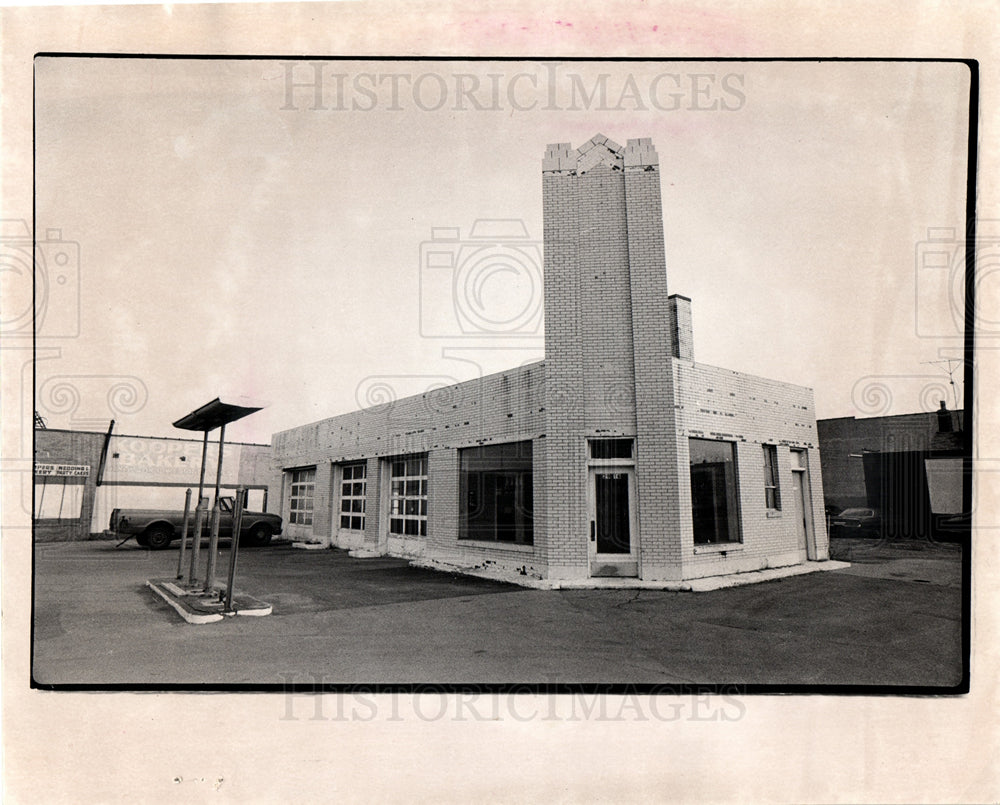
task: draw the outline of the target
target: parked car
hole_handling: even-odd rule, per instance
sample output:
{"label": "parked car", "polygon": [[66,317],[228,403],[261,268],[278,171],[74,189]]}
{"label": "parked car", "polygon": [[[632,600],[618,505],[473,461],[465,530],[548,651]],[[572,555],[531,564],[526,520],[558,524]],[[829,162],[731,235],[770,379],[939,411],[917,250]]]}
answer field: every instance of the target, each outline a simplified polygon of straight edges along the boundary
{"label": "parked car", "polygon": [[[113,509],[108,527],[118,539],[134,536],[138,545],[155,549],[167,548],[173,540],[180,538],[183,526],[183,512],[178,510],[136,509]],[[276,514],[261,512],[243,511],[240,533],[241,545],[262,546],[269,544],[273,535],[282,533],[282,518]],[[233,513],[234,497],[220,497],[221,513],[219,531],[219,537],[231,538],[233,530]],[[210,511],[205,516],[204,529],[207,534]],[[190,515],[190,528],[194,529],[194,510]]]}
{"label": "parked car", "polygon": [[847,508],[831,518],[830,523],[830,536],[850,536],[867,537],[881,535],[881,517],[878,510],[870,508]]}

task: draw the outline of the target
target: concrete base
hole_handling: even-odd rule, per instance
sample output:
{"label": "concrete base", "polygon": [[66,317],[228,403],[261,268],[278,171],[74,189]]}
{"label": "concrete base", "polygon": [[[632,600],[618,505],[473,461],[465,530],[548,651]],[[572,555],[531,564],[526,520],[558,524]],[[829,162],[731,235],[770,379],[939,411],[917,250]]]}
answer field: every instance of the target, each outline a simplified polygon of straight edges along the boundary
{"label": "concrete base", "polygon": [[244,616],[265,616],[272,613],[271,605],[257,600],[247,595],[234,592],[232,603],[233,611],[228,612],[224,611],[225,585],[215,584],[212,593],[206,594],[203,589],[203,584],[188,586],[174,579],[149,579],[145,584],[177,611],[186,622],[194,624],[204,624],[218,621],[227,616],[239,615]]}
{"label": "concrete base", "polygon": [[519,574],[490,569],[454,566],[437,561],[421,559],[411,561],[411,565],[449,572],[456,572],[487,579],[506,582],[534,589],[642,589],[678,591],[703,592],[763,582],[821,571],[838,570],[850,567],[850,563],[837,561],[819,561],[785,567],[676,581],[656,581],[633,578],[610,577],[575,579],[539,579]]}
{"label": "concrete base", "polygon": [[310,550],[319,550],[326,549],[330,547],[328,544],[321,542],[293,542],[292,547],[297,549]]}

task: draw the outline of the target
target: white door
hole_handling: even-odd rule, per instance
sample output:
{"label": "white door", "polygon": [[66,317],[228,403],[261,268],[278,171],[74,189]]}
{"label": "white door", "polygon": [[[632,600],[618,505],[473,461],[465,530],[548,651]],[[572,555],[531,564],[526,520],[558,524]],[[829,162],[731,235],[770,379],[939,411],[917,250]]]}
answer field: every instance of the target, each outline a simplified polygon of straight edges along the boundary
{"label": "white door", "polygon": [[636,533],[637,512],[636,507],[635,479],[633,467],[600,466],[590,468],[588,489],[589,507],[589,534],[590,576],[638,576]]}

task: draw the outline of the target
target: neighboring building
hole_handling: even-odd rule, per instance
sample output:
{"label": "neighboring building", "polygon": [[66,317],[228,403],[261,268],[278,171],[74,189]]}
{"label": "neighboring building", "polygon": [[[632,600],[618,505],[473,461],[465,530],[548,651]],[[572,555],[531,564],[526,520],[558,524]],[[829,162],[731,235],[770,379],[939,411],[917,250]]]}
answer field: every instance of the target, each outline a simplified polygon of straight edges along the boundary
{"label": "neighboring building", "polygon": [[90,533],[102,456],[110,435],[104,433],[35,428],[33,501],[27,501],[26,509],[33,512],[33,534],[35,540],[41,542],[86,539]]}
{"label": "neighboring building", "polygon": [[690,299],[668,295],[657,153],[648,139],[630,140],[625,148],[598,135],[575,151],[567,144],[550,145],[543,161],[545,360],[445,388],[274,434],[274,456],[282,475],[281,509],[288,536],[354,549],[363,555],[419,556],[460,567],[491,566],[549,579],[628,576],[650,581],[671,581],[790,565],[829,558],[812,390],[694,362]]}
{"label": "neighboring building", "polygon": [[[183,509],[186,488],[192,488],[196,494],[201,465],[202,440],[119,435],[106,433],[35,428],[35,446],[33,520],[35,539],[40,542],[88,539],[91,534],[104,532],[114,507]],[[222,486],[229,495],[240,485],[250,490],[249,506],[267,511],[269,484],[272,479],[271,446],[227,442],[224,448]],[[206,495],[214,491],[217,444],[210,442],[206,462]]]}
{"label": "neighboring building", "polygon": [[962,412],[951,412],[942,401],[938,411],[859,419],[848,417],[820,420],[817,424],[822,458],[826,507],[837,511],[853,507],[870,507],[880,511],[883,523],[883,534],[889,537],[925,538],[955,536],[954,515],[962,512],[963,455],[964,419]]}

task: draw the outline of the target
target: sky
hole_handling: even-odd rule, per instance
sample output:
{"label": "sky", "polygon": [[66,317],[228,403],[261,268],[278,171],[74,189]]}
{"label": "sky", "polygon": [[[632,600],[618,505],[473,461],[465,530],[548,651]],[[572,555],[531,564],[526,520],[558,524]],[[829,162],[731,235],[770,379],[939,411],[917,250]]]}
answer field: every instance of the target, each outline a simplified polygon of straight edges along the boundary
{"label": "sky", "polygon": [[[965,220],[969,75],[964,65],[943,63],[741,62],[316,61],[65,58],[40,56],[35,63],[35,195],[37,231],[47,280],[41,288],[34,405],[50,427],[99,430],[138,435],[185,436],[170,423],[214,397],[258,400],[268,407],[229,427],[226,438],[268,444],[273,433],[379,402],[543,358],[542,323],[536,315],[541,273],[541,161],[548,143],[581,144],[598,132],[616,141],[649,136],[660,156],[668,289],[692,298],[695,360],[814,388],[818,418],[911,413],[955,401],[940,359],[961,356],[963,271],[958,257]],[[471,262],[474,222],[497,231],[486,270],[477,272]],[[451,270],[431,265],[430,253],[454,254]]]}

